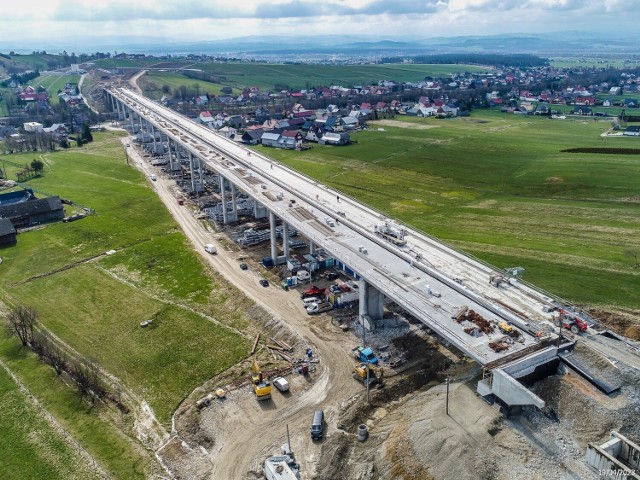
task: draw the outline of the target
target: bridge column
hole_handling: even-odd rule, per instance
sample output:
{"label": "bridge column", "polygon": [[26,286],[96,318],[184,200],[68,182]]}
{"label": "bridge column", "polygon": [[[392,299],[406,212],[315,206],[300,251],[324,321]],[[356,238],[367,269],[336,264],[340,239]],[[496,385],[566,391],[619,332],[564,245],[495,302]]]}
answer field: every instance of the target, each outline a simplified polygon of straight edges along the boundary
{"label": "bridge column", "polygon": [[274,264],[276,264],[277,258],[277,254],[276,231],[276,217],[273,212],[269,212],[270,234],[270,241],[271,257],[273,260]]}
{"label": "bridge column", "polygon": [[153,152],[156,153],[157,153],[156,139],[155,133],[155,129],[153,125],[154,124],[150,124],[152,138],[153,140]]}
{"label": "bridge column", "polygon": [[265,206],[256,200],[254,200],[254,218],[258,219],[267,217],[268,214]]}
{"label": "bridge column", "polygon": [[223,223],[226,224],[228,223],[227,204],[225,188],[225,180],[223,176],[219,174],[220,188],[220,192],[222,204]]}
{"label": "bridge column", "polygon": [[196,190],[199,192],[204,192],[204,172],[203,174],[204,167],[203,162],[201,158],[197,157],[199,168],[198,167],[199,173],[199,182],[197,186],[196,185]]}
{"label": "bridge column", "polygon": [[118,99],[115,99],[116,107],[117,111],[117,115],[118,121],[122,121],[125,119],[123,109],[121,103]]}
{"label": "bridge column", "polygon": [[228,216],[230,222],[237,222],[238,218],[237,207],[237,190],[235,184],[232,182],[228,182],[230,183],[231,197],[231,204],[232,208]]}
{"label": "bridge column", "polygon": [[285,222],[283,221],[282,225],[283,229],[283,251],[285,259],[285,260],[289,258],[289,225]]}
{"label": "bridge column", "polygon": [[315,243],[309,239],[309,248],[310,254],[311,254],[315,253],[316,247]]}
{"label": "bridge column", "polygon": [[384,296],[380,291],[376,289],[363,279],[359,280],[359,315],[364,326],[369,330],[373,330],[374,326],[373,321],[380,320],[383,318],[384,310]]}
{"label": "bridge column", "polygon": [[191,177],[191,185],[192,193],[196,191],[195,183],[194,166],[194,159],[192,154],[189,150],[188,156],[189,154],[189,165]]}
{"label": "bridge column", "polygon": [[[181,170],[180,160],[178,150],[179,152],[178,143],[179,142],[173,141],[174,150],[175,156],[175,162],[174,159],[173,155],[171,152],[171,147],[169,148],[170,162],[170,170],[173,171],[177,171]],[[170,144],[171,146],[171,141],[169,138]]]}
{"label": "bridge column", "polygon": [[134,122],[134,114],[133,109],[129,108],[128,110],[128,114],[130,129],[131,133],[133,133],[134,127],[133,128]]}

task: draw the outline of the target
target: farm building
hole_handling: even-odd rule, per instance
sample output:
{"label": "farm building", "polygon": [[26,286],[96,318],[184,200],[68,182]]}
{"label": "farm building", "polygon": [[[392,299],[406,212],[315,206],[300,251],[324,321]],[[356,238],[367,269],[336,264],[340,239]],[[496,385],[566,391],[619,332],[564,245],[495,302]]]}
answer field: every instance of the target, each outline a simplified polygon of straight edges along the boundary
{"label": "farm building", "polygon": [[31,200],[35,200],[36,198],[31,189],[25,189],[23,190],[18,190],[0,195],[0,206],[24,202]]}
{"label": "farm building", "polygon": [[319,142],[320,144],[335,145],[347,145],[350,141],[350,137],[348,133],[337,133],[327,132],[322,137]]}
{"label": "farm building", "polygon": [[12,223],[9,219],[0,218],[0,247],[11,246],[17,244],[16,230]]}
{"label": "farm building", "polygon": [[30,226],[47,222],[60,220],[64,218],[64,208],[59,196],[53,196],[42,199],[37,199],[9,204],[0,204],[0,219],[9,219],[15,228]]}

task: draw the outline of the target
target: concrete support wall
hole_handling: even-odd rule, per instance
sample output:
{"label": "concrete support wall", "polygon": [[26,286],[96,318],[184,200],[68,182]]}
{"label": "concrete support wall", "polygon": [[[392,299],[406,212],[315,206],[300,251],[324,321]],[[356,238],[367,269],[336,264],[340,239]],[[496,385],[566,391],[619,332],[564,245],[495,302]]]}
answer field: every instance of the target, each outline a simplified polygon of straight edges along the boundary
{"label": "concrete support wall", "polygon": [[383,318],[384,310],[384,295],[368,283],[362,278],[359,283],[359,313],[361,317],[368,316],[373,321],[380,320]]}
{"label": "concrete support wall", "polygon": [[270,241],[271,257],[275,263],[276,262],[277,256],[276,229],[276,217],[273,212],[269,212],[270,234]]}
{"label": "concrete support wall", "polygon": [[495,369],[492,373],[491,392],[509,406],[514,406],[533,405],[541,409],[545,407],[545,402],[506,372],[500,369]]}
{"label": "concrete support wall", "polygon": [[587,464],[599,471],[602,470],[615,472],[615,478],[640,480],[640,447],[616,431],[612,431],[609,441],[599,446],[589,443],[587,449],[585,457]]}

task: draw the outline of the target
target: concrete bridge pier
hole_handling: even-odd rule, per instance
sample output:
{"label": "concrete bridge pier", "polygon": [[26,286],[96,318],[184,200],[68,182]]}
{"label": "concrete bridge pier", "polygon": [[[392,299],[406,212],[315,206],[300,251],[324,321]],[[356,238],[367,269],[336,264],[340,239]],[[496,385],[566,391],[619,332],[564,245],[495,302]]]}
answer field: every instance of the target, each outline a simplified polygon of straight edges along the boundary
{"label": "concrete bridge pier", "polygon": [[262,218],[266,218],[268,216],[268,212],[265,206],[256,200],[254,200],[254,218],[258,219]]}
{"label": "concrete bridge pier", "polygon": [[227,218],[229,222],[237,222],[238,218],[237,207],[237,190],[235,185],[233,182],[229,181],[230,188],[231,192],[231,211],[227,213]]}
{"label": "concrete bridge pier", "polygon": [[283,221],[282,225],[283,229],[283,252],[285,260],[290,257],[289,256],[289,225],[285,222]]}
{"label": "concrete bridge pier", "polygon": [[[179,142],[173,141],[168,137],[169,148],[170,170],[173,171],[180,171],[181,169],[179,154],[178,143]],[[173,154],[172,151],[172,144],[173,146]]]}
{"label": "concrete bridge pier", "polygon": [[220,193],[222,205],[223,223],[227,225],[228,221],[227,203],[226,194],[225,179],[220,173],[219,175]]}
{"label": "concrete bridge pier", "polygon": [[372,286],[362,278],[359,282],[359,312],[360,318],[365,328],[370,331],[375,329],[374,322],[378,320],[382,320],[384,313],[384,295],[378,290]]}
{"label": "concrete bridge pier", "polygon": [[196,191],[195,181],[194,168],[194,159],[193,155],[190,150],[188,154],[190,172],[191,178],[191,187],[192,193]]}
{"label": "concrete bridge pier", "polygon": [[199,174],[199,182],[197,182],[196,187],[196,191],[201,193],[204,192],[204,172],[203,174],[204,167],[202,159],[199,157],[197,157]]}
{"label": "concrete bridge pier", "polygon": [[276,217],[273,212],[269,212],[270,236],[270,249],[271,257],[275,263],[277,259],[277,254],[276,231]]}
{"label": "concrete bridge pier", "polygon": [[157,151],[156,135],[155,128],[153,125],[154,124],[150,124],[151,131],[151,135],[153,140],[153,152],[156,153]]}
{"label": "concrete bridge pier", "polygon": [[311,254],[315,253],[316,247],[315,243],[313,241],[309,240],[309,248],[310,254]]}

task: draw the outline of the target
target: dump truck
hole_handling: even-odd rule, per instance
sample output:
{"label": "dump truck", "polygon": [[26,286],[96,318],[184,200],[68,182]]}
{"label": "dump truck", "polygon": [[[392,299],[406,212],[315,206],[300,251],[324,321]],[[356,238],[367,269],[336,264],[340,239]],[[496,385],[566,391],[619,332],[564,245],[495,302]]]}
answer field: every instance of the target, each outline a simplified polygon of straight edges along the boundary
{"label": "dump truck", "polygon": [[374,365],[378,365],[379,362],[378,359],[370,347],[357,346],[353,349],[354,357],[357,361],[364,362]]}
{"label": "dump truck", "polygon": [[[368,381],[369,387],[376,385],[382,388],[383,384],[383,368],[378,366],[372,365],[366,362],[360,362],[355,365],[353,371],[353,375],[354,379],[358,380],[366,386]],[[368,369],[368,375],[366,374]]]}
{"label": "dump truck", "polygon": [[264,378],[263,374],[256,360],[253,361],[252,368],[252,375],[251,377],[253,390],[257,400],[260,401],[271,399],[271,384],[268,379]]}

